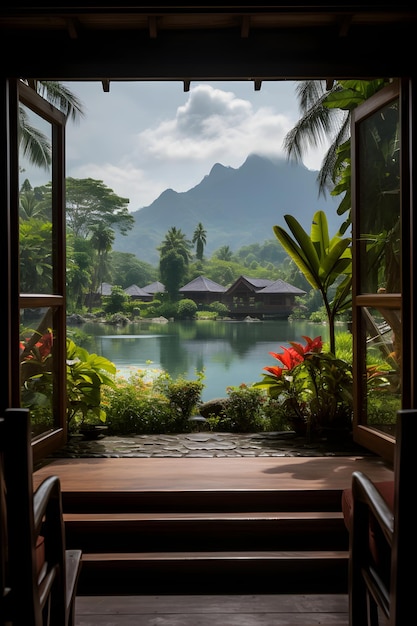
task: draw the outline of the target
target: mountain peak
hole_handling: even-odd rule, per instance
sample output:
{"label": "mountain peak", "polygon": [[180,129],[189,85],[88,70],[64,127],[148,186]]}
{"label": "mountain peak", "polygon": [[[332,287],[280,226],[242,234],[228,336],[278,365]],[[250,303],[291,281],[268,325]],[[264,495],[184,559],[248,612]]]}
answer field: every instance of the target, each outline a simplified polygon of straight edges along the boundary
{"label": "mountain peak", "polygon": [[285,225],[284,214],[292,214],[309,233],[312,217],[318,209],[324,210],[328,220],[330,233],[336,233],[341,223],[336,211],[339,200],[332,197],[324,198],[318,196],[317,172],[309,170],[302,164],[251,153],[238,169],[215,162],[208,174],[194,187],[185,192],[178,193],[168,188],[150,205],[132,213],[135,219],[135,226],[125,237],[117,233],[114,244],[115,251],[134,253],[145,262],[157,265],[159,258],[158,248],[171,226],[179,228],[191,239],[197,224],[201,222],[207,234],[205,256],[209,257],[216,250],[227,244],[233,252],[245,245],[264,242],[274,238],[272,229],[275,224]]}

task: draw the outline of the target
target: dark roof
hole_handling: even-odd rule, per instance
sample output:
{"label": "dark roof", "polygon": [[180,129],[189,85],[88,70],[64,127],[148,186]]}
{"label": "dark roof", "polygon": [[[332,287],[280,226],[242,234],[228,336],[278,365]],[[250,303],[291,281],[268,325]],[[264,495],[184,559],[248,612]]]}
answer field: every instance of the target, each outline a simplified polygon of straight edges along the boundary
{"label": "dark roof", "polygon": [[215,282],[210,279],[203,276],[199,276],[185,285],[179,289],[179,292],[200,292],[223,293],[226,291],[226,288]]}
{"label": "dark roof", "polygon": [[269,285],[273,282],[271,279],[258,278],[253,278],[246,276],[241,275],[243,276],[239,277],[257,289],[261,289]]}
{"label": "dark roof", "polygon": [[231,284],[227,290],[227,294],[231,294],[236,291],[241,287],[246,289],[251,292],[255,293],[273,283],[273,281],[269,279],[253,278],[242,275],[236,279],[232,285]]}
{"label": "dark roof", "polygon": [[161,293],[165,292],[165,285],[158,281],[156,281],[144,287],[143,286],[143,290],[147,292],[149,294]]}
{"label": "dark roof", "polygon": [[280,279],[279,279],[257,292],[261,294],[274,293],[278,293],[282,294],[285,293],[293,295],[305,295],[306,293],[305,291],[294,286]]}
{"label": "dark roof", "polygon": [[108,283],[104,282],[102,282],[99,288],[97,293],[98,293],[103,296],[107,296],[111,295],[112,285]]}
{"label": "dark roof", "polygon": [[127,294],[131,296],[142,297],[149,297],[151,294],[143,289],[139,287],[135,284],[133,284],[124,290]]}

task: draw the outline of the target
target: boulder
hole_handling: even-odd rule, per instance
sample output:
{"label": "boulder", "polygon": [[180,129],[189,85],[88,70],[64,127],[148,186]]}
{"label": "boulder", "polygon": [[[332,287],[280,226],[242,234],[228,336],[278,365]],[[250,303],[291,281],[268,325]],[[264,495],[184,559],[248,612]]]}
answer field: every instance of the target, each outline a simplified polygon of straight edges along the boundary
{"label": "boulder", "polygon": [[216,417],[224,415],[226,411],[227,404],[230,400],[227,398],[216,398],[203,403],[199,407],[199,411],[200,415],[207,419],[211,416],[216,416]]}

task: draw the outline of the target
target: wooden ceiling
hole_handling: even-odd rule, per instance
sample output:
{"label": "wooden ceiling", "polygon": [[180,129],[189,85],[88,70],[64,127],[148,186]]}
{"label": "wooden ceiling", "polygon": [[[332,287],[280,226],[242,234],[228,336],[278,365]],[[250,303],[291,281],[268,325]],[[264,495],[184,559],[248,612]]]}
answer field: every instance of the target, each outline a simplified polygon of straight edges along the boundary
{"label": "wooden ceiling", "polygon": [[412,2],[349,2],[265,2],[257,5],[186,3],[176,6],[159,3],[124,3],[120,6],[91,2],[86,6],[67,6],[62,3],[51,8],[27,6],[18,2],[0,8],[0,33],[10,72],[40,78],[152,80],[234,79],[267,80],[304,77],[393,75],[400,68],[405,74],[413,71],[413,53],[417,11]]}

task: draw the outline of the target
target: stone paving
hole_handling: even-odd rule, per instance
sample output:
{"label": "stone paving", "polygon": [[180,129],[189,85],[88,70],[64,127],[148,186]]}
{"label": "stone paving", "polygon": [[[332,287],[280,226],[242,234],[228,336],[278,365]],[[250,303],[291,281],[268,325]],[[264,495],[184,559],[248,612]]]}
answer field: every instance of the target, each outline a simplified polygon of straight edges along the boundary
{"label": "stone paving", "polygon": [[369,455],[370,453],[352,442],[351,440],[337,443],[328,441],[324,439],[311,443],[291,432],[274,432],[241,434],[209,432],[192,432],[181,434],[137,435],[127,436],[100,436],[95,440],[87,440],[80,436],[73,436],[65,447],[54,453],[53,458],[130,457],[230,457],[253,457],[334,456]]}

